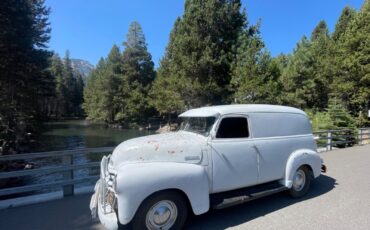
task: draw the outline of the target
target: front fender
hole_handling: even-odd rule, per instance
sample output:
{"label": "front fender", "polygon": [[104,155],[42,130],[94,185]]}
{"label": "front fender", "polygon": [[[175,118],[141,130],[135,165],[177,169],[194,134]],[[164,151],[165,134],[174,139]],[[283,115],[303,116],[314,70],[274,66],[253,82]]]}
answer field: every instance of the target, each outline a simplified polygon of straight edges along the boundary
{"label": "front fender", "polygon": [[284,180],[282,181],[285,186],[291,189],[294,174],[299,167],[303,165],[308,165],[311,167],[313,174],[314,178],[318,177],[320,175],[321,171],[322,160],[317,152],[310,149],[301,149],[292,153],[288,159],[286,167],[285,176]]}
{"label": "front fender", "polygon": [[156,192],[168,189],[177,189],[184,192],[190,202],[193,212],[197,215],[207,212],[209,209],[209,181],[205,169],[199,165],[183,163],[161,162],[154,162],[150,163],[135,163],[122,165],[117,171],[116,185],[116,189],[118,205],[118,219],[121,224],[126,224],[130,222],[134,216],[138,208],[144,199]]}

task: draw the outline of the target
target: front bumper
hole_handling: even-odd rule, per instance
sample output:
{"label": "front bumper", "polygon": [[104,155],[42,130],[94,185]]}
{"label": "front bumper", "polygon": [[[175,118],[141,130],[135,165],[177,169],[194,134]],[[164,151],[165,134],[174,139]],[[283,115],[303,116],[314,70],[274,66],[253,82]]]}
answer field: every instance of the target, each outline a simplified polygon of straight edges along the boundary
{"label": "front bumper", "polygon": [[114,209],[114,202],[116,201],[114,196],[113,203],[111,199],[109,203],[108,196],[113,194],[111,185],[112,185],[109,173],[107,173],[107,165],[109,161],[109,157],[103,157],[101,164],[101,177],[97,182],[95,186],[94,193],[91,198],[90,204],[90,208],[93,219],[99,217],[100,222],[108,229],[118,229],[118,221],[116,213]]}
{"label": "front bumper", "polygon": [[92,197],[90,203],[90,208],[93,219],[94,218],[98,217],[100,221],[106,229],[114,230],[118,229],[118,220],[115,212],[108,213],[104,213],[102,206],[99,201],[101,199],[100,188],[101,185],[100,180],[96,183],[95,188],[95,192]]}
{"label": "front bumper", "polygon": [[98,214],[100,222],[102,223],[104,227],[111,230],[115,230],[118,229],[118,221],[116,213],[114,212],[109,213],[105,214],[102,209],[101,205],[98,204]]}

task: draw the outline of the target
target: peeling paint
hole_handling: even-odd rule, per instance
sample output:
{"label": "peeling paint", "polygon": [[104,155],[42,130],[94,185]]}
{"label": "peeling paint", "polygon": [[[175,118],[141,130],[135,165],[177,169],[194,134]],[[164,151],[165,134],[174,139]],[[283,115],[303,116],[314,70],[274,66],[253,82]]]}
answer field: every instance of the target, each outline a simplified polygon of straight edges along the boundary
{"label": "peeling paint", "polygon": [[198,160],[192,160],[191,163],[197,163],[200,161],[202,152],[201,150],[201,146],[205,146],[207,139],[202,136],[187,132],[183,132],[179,131],[166,134],[160,134],[136,138],[122,142],[113,152],[111,159],[112,167],[115,167],[124,162],[134,161],[138,162],[169,161],[189,163],[189,160],[183,159],[188,155],[197,155],[199,156]]}

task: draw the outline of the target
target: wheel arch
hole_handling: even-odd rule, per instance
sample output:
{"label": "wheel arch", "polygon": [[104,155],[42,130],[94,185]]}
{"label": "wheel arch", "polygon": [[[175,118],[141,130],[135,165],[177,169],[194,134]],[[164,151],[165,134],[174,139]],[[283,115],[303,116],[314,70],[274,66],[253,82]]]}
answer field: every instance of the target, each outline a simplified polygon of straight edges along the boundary
{"label": "wheel arch", "polygon": [[122,174],[118,174],[117,179],[117,183],[118,219],[121,224],[127,224],[131,221],[141,204],[150,197],[156,194],[167,191],[173,191],[182,195],[192,211],[195,215],[199,215],[208,211],[210,206],[209,201],[209,184],[208,177],[203,167],[198,165],[177,163],[159,162],[161,163],[145,163],[144,167],[133,166],[123,167]]}
{"label": "wheel arch", "polygon": [[322,161],[318,153],[317,152],[310,149],[301,149],[293,152],[289,157],[287,161],[284,179],[280,181],[282,184],[291,189],[293,177],[295,172],[299,167],[306,166],[312,173],[312,178],[315,178],[319,176],[321,172],[321,167]]}
{"label": "wheel arch", "polygon": [[152,197],[162,193],[171,192],[179,194],[184,200],[186,203],[189,211],[190,210],[194,215],[194,210],[193,210],[191,202],[187,194],[182,190],[178,188],[169,188],[165,189],[154,192],[146,197],[141,203],[139,207],[146,201]]}
{"label": "wheel arch", "polygon": [[304,165],[299,166],[302,167],[306,167],[310,173],[311,178],[314,178],[312,166],[308,164],[304,164]]}

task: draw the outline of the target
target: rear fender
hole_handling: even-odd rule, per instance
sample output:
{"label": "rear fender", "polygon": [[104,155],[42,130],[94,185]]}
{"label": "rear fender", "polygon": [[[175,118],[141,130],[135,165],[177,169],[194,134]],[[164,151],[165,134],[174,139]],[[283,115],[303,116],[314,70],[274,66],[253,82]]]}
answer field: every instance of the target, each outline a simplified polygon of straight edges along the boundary
{"label": "rear fender", "polygon": [[287,187],[291,189],[294,174],[298,168],[304,165],[308,165],[312,169],[313,177],[315,178],[319,176],[321,172],[321,169],[322,161],[318,153],[317,152],[310,149],[301,149],[292,153],[288,159],[286,166],[285,174],[285,178],[281,181],[279,181]]}

